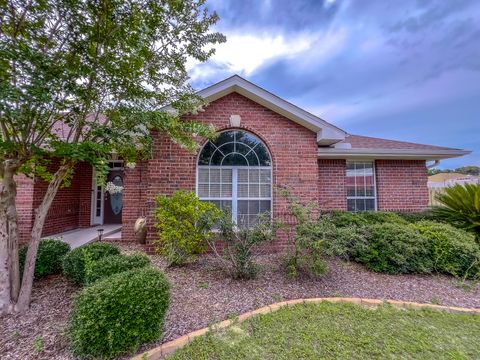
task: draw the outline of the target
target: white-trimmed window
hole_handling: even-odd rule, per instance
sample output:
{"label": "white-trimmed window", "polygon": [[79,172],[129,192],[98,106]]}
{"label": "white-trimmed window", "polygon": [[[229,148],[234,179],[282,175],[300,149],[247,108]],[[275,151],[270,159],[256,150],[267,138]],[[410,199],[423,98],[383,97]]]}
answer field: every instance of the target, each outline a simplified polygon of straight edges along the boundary
{"label": "white-trimmed window", "polygon": [[346,182],[347,204],[347,211],[369,211],[376,210],[376,190],[374,166],[374,161],[347,161]]}
{"label": "white-trimmed window", "polygon": [[233,221],[240,226],[251,226],[257,221],[260,213],[271,213],[272,203],[272,177],[271,158],[267,148],[259,138],[252,134],[244,131],[235,130],[223,132],[213,141],[207,142],[201,151],[198,159],[197,180],[197,195],[201,200],[210,202],[223,210],[230,209]]}

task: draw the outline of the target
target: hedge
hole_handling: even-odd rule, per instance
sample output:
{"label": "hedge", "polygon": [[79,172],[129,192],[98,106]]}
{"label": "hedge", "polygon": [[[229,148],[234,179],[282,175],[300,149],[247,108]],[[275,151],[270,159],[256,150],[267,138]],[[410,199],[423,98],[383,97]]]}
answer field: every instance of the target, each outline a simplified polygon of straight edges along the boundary
{"label": "hedge", "polygon": [[[60,240],[54,239],[45,239],[40,241],[35,264],[34,276],[38,279],[47,276],[47,275],[58,274],[62,272],[62,259],[70,250],[70,245]],[[20,275],[23,275],[24,266],[28,249],[28,245],[19,249],[19,261]]]}
{"label": "hedge", "polygon": [[118,255],[120,252],[118,248],[113,244],[100,242],[90,244],[80,247],[73,250],[66,255],[63,260],[63,273],[67,279],[77,284],[84,285],[85,283],[85,272],[86,264],[99,260],[101,258],[112,255]]}
{"label": "hedge", "polygon": [[168,308],[170,298],[169,283],[162,272],[151,267],[145,267],[116,274],[104,279],[84,288],[75,299],[73,312],[68,333],[74,355],[90,357],[112,358],[126,352],[133,352],[142,344],[160,339],[166,312]]}

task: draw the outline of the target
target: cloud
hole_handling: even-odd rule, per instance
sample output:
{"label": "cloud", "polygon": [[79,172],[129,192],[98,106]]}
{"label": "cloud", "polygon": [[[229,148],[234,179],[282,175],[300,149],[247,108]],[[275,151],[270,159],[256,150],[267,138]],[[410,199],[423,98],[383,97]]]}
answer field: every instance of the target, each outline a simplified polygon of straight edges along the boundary
{"label": "cloud", "polygon": [[315,38],[313,34],[300,34],[287,38],[282,34],[275,35],[265,34],[261,35],[255,34],[227,34],[227,42],[217,46],[215,55],[205,64],[199,64],[198,62],[190,61],[187,66],[192,80],[197,81],[203,78],[209,78],[220,68],[224,72],[237,73],[244,76],[249,76],[256,70],[270,61],[277,58],[289,59],[310,48]]}

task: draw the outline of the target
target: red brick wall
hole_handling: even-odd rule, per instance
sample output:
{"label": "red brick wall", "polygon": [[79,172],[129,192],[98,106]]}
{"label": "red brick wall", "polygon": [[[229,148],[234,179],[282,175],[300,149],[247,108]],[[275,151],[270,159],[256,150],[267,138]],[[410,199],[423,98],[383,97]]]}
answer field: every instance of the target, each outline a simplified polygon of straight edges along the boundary
{"label": "red brick wall", "polygon": [[318,159],[318,170],[319,174],[318,189],[319,193],[318,202],[320,210],[331,210],[333,209],[346,210],[347,208],[345,183],[346,167],[346,161],[341,159]]}
{"label": "red brick wall", "polygon": [[[69,187],[59,189],[57,194],[48,213],[43,232],[43,236],[49,235],[81,227],[86,227],[90,226],[91,191],[92,181],[92,169],[90,165],[83,163],[78,165],[75,169],[72,181]],[[38,178],[34,180],[24,176],[17,176],[17,208],[19,216],[20,242],[26,244],[29,240],[31,228],[34,220],[34,212],[41,202],[48,185],[47,183]],[[50,170],[54,171],[57,165],[54,163],[50,166]]]}
{"label": "red brick wall", "polygon": [[[317,147],[315,133],[264,107],[236,93],[232,93],[209,104],[205,111],[190,118],[212,124],[219,130],[229,129],[230,114],[241,115],[241,124],[240,128],[252,132],[263,140],[269,149],[272,156],[273,180],[274,187],[287,185],[293,194],[305,202],[314,201],[318,198],[318,169],[316,151]],[[192,154],[162,136],[157,136],[154,145],[153,156],[146,165],[146,173],[144,177],[148,187],[142,200],[132,203],[125,201],[125,213],[132,213],[131,207],[138,207],[140,202],[145,203],[149,226],[148,239],[150,243],[156,236],[152,214],[154,207],[154,197],[159,194],[169,194],[180,189],[195,190],[197,154]],[[273,215],[277,217],[285,216],[286,203],[284,199],[274,194],[273,199]],[[124,224],[122,234],[123,240],[131,240],[131,231],[127,228],[133,225],[129,219],[129,224]],[[285,246],[285,236],[278,241],[277,247]]]}
{"label": "red brick wall", "polygon": [[427,183],[428,177],[425,161],[417,160],[376,160],[375,164],[377,188],[377,202],[378,210],[391,211],[420,211],[425,209],[428,205],[428,192]]}
{"label": "red brick wall", "polygon": [[146,193],[149,183],[146,170],[146,162],[140,160],[133,169],[126,167],[124,169],[124,189],[123,196],[124,206],[122,210],[122,239],[129,241],[134,240],[134,234],[133,227],[135,222],[138,217],[145,216],[147,211],[146,202]]}

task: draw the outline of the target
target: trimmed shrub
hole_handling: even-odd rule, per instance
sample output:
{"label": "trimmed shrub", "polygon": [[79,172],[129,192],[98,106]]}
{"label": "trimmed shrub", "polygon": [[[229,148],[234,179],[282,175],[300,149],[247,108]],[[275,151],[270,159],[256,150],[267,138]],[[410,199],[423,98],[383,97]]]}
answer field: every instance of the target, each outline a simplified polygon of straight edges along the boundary
{"label": "trimmed shrub", "polygon": [[407,225],[392,223],[379,224],[369,225],[365,231],[365,236],[360,236],[352,250],[352,256],[354,260],[364,264],[370,269],[377,272],[382,272],[391,274],[414,273],[429,273],[433,271],[433,261],[431,255],[429,240],[422,236],[419,232]]}
{"label": "trimmed shrub", "polygon": [[101,242],[94,243],[77,248],[69,252],[64,258],[62,263],[64,276],[69,280],[80,285],[85,285],[85,270],[87,265],[104,257],[114,255],[118,255],[120,252],[118,248],[113,244]]}
{"label": "trimmed shrub", "polygon": [[168,308],[170,297],[169,284],[164,274],[160,271],[151,267],[145,267],[116,274],[95,283],[83,289],[75,299],[73,312],[70,324],[69,333],[72,349],[75,355],[91,357],[112,358],[123,353],[135,351],[141,344],[157,340],[161,337],[166,312]]}
{"label": "trimmed shrub", "polygon": [[367,225],[367,220],[359,215],[359,213],[348,212],[346,211],[333,210],[333,211],[324,214],[323,216],[331,220],[334,225],[338,227],[342,227],[354,225],[358,226]]}
{"label": "trimmed shrub", "polygon": [[141,268],[150,265],[150,260],[148,256],[141,253],[130,255],[115,255],[104,257],[87,266],[85,273],[85,284],[91,284],[99,280],[117,273],[123,272],[137,268]]}
{"label": "trimmed shrub", "polygon": [[440,220],[429,210],[425,210],[427,211],[417,212],[397,212],[396,214],[401,217],[409,223],[415,223],[421,221],[434,221],[439,222]]}
{"label": "trimmed shrub", "polygon": [[[70,250],[70,245],[60,240],[54,239],[45,239],[40,241],[35,264],[34,276],[37,279],[53,274],[58,274],[62,272],[62,259]],[[26,246],[19,249],[19,260],[20,276],[22,276],[24,268],[28,246]]]}
{"label": "trimmed shrub", "polygon": [[428,221],[423,221],[410,225],[415,229],[424,237],[428,239],[430,243],[432,253],[434,269],[439,272],[466,278],[478,278],[480,275],[480,246],[475,242],[475,238],[473,234],[467,232],[449,225],[445,224]]}
{"label": "trimmed shrub", "polygon": [[170,197],[162,195],[156,198],[157,206],[155,214],[156,219],[159,239],[155,242],[156,252],[167,258],[171,265],[183,265],[196,255],[204,252],[207,248],[207,241],[213,236],[212,230],[217,223],[222,213],[214,204],[202,201],[192,192],[181,191],[177,191]]}
{"label": "trimmed shrub", "polygon": [[371,224],[384,223],[392,223],[407,224],[408,222],[403,218],[396,213],[392,212],[378,211],[367,211],[361,212],[356,214],[364,219],[365,219],[367,223]]}

